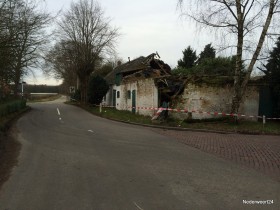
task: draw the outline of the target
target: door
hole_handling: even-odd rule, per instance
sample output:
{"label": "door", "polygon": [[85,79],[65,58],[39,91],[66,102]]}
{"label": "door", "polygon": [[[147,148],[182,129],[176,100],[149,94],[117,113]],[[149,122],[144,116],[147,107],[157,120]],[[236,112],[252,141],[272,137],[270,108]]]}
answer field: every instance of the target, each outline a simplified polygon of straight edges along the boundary
{"label": "door", "polygon": [[116,107],[116,90],[114,88],[113,93],[113,106]]}
{"label": "door", "polygon": [[134,113],[135,115],[136,111],[136,90],[133,90],[132,93],[132,105],[133,109],[132,107],[132,113]]}

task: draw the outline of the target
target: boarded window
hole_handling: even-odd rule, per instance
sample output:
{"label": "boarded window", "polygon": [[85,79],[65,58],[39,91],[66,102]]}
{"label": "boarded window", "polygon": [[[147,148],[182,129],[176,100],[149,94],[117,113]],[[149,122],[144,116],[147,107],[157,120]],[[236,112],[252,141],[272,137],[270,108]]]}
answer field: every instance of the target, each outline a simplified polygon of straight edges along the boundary
{"label": "boarded window", "polygon": [[127,92],[127,99],[131,99],[131,91],[129,89]]}
{"label": "boarded window", "polygon": [[120,91],[117,91],[117,98],[120,98]]}

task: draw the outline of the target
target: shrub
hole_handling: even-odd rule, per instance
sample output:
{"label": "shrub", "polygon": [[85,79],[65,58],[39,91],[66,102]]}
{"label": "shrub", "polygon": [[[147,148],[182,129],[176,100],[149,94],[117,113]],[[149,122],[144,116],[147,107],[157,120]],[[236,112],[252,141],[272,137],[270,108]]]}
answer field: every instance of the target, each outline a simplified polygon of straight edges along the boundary
{"label": "shrub", "polygon": [[80,101],[81,99],[81,93],[80,89],[78,89],[75,91],[76,92],[71,95],[71,99],[73,99],[77,101]]}
{"label": "shrub", "polygon": [[26,101],[24,100],[15,100],[17,101],[12,101],[2,104],[0,104],[0,117],[4,117],[10,114],[20,111],[20,110],[25,108],[26,106]]}
{"label": "shrub", "polygon": [[92,104],[99,104],[101,103],[103,98],[106,94],[109,89],[109,85],[107,83],[102,77],[97,75],[98,76],[92,76],[90,79],[89,83],[88,98],[88,102]]}

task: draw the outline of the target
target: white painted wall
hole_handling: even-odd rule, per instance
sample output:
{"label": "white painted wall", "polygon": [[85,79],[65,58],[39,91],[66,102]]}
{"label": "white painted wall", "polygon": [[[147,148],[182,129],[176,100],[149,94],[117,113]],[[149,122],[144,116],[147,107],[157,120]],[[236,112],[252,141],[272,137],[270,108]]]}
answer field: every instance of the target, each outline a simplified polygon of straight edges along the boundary
{"label": "white painted wall", "polygon": [[[185,88],[182,96],[177,104],[170,108],[194,110],[208,112],[221,112],[230,113],[232,96],[233,92],[232,88],[228,85],[221,87],[215,87],[204,84],[200,85],[188,84]],[[156,112],[155,110],[143,109],[141,107],[145,107],[149,108],[153,107],[158,108],[158,90],[154,83],[154,79],[150,78],[148,79],[141,79],[137,81],[127,81],[119,86],[113,85],[111,91],[112,92],[114,88],[116,91],[120,91],[120,98],[116,98],[116,108],[119,110],[127,110],[132,111],[131,107],[132,105],[132,95],[129,99],[126,92],[130,89],[131,95],[133,90],[136,90],[136,107],[140,107],[140,109],[136,108],[136,113],[148,116],[153,116]],[[259,109],[259,95],[258,88],[254,86],[249,86],[244,97],[244,101],[241,105],[239,113],[249,115],[257,116]],[[192,119],[198,119],[213,118],[213,115],[208,115],[196,113],[192,113]],[[173,117],[179,119],[186,119],[189,115],[185,113],[168,112]],[[106,100],[107,106],[113,103]]]}
{"label": "white painted wall", "polygon": [[[155,88],[154,80],[150,78],[151,79],[143,79],[135,81],[127,81],[119,86],[120,96],[120,97],[117,101],[117,109],[122,110],[127,110],[132,111],[132,108],[128,108],[128,107],[132,107],[132,96],[129,98],[127,94],[128,90],[132,94],[133,90],[136,90],[136,113],[143,115],[149,116],[153,116],[155,112],[154,110],[144,109],[140,108],[143,107],[151,108],[154,107],[158,108],[158,90],[156,86]],[[140,109],[137,108],[139,107]]]}

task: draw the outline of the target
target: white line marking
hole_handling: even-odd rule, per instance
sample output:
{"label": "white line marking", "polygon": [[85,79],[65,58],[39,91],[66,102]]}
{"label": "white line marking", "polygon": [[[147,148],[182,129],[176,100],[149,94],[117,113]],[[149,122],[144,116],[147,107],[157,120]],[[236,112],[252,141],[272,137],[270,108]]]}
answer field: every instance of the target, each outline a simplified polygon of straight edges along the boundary
{"label": "white line marking", "polygon": [[135,201],[134,204],[139,210],[145,210],[143,209],[138,205],[137,204]]}
{"label": "white line marking", "polygon": [[88,132],[95,133],[91,130],[88,130]]}
{"label": "white line marking", "polygon": [[60,114],[60,112],[58,108],[57,107],[57,112],[59,116]]}

